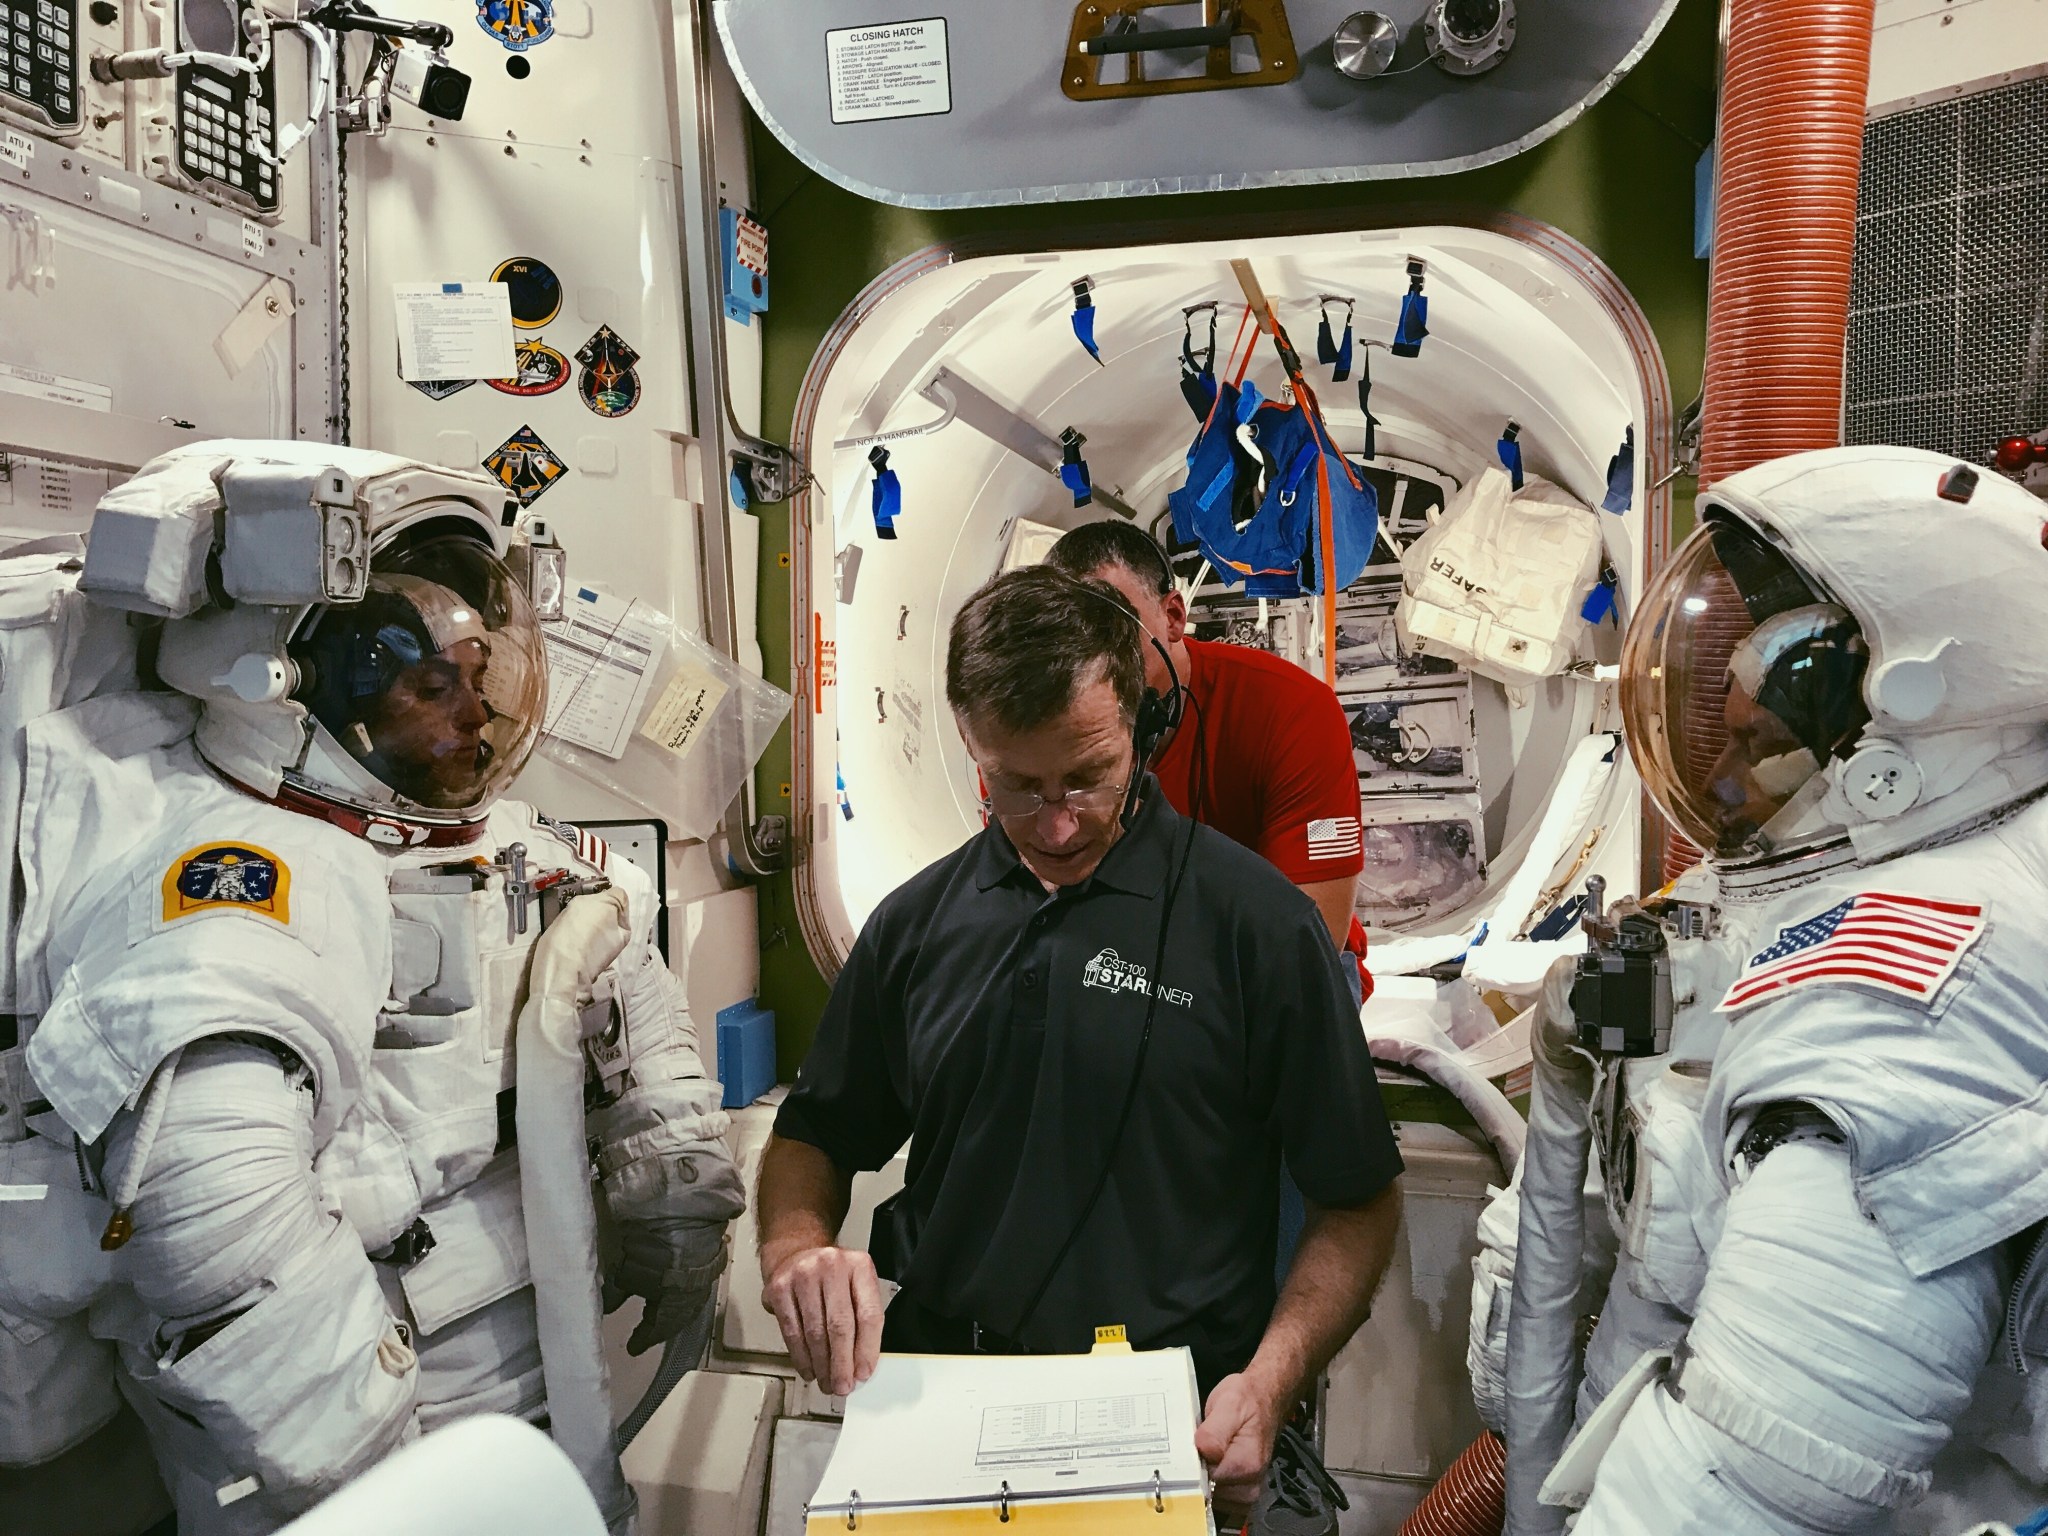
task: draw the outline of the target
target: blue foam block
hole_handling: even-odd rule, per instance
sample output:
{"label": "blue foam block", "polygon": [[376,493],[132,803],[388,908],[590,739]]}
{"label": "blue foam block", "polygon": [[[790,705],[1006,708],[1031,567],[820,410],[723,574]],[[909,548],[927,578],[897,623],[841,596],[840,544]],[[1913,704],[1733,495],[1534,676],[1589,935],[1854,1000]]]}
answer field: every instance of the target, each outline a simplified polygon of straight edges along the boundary
{"label": "blue foam block", "polygon": [[776,1085],[775,1013],[760,1006],[757,1000],[751,999],[723,1008],[716,1014],[717,1072],[723,1088],[723,1108],[738,1108],[752,1103]]}

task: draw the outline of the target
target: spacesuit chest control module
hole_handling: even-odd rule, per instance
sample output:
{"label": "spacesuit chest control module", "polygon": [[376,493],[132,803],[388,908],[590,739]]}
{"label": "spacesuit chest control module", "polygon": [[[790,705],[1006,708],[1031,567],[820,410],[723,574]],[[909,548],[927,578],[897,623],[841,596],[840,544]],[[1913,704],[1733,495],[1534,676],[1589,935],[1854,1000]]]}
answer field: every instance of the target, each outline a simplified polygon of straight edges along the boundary
{"label": "spacesuit chest control module", "polygon": [[618,1465],[599,1329],[604,1305],[644,1299],[633,1347],[701,1339],[741,1191],[680,987],[655,948],[653,882],[594,838],[504,796],[538,736],[546,706],[545,656],[530,591],[560,594],[559,551],[537,530],[504,527],[498,492],[482,478],[342,447],[236,442],[195,445],[155,461],[100,504],[86,549],[0,557],[0,604],[41,621],[0,631],[0,723],[18,746],[0,770],[15,869],[1,998],[15,1026],[0,1044],[0,1185],[36,1196],[0,1200],[0,1465],[40,1465],[84,1443],[129,1402],[140,1417],[187,1536],[269,1533],[415,1435],[478,1411],[544,1421],[620,1532],[633,1506]]}
{"label": "spacesuit chest control module", "polygon": [[[1986,1519],[2016,1522],[2048,1499],[2048,1095],[2040,957],[2048,943],[2048,514],[2019,486],[1914,449],[1847,448],[1790,457],[1729,477],[1700,498],[1700,525],[1643,595],[1623,645],[1622,690],[1630,751],[1659,807],[1708,857],[1654,900],[1608,912],[1592,892],[1586,954],[1552,973],[1537,1013],[1537,1079],[1524,1161],[1508,1304],[1474,1305],[1474,1362],[1506,1362],[1478,1394],[1507,1441],[1510,1536],[1561,1531],[1574,1508],[1577,1535],[1961,1530]],[[1585,1242],[1582,1192],[1595,1165],[1615,1241]],[[1501,1275],[1510,1219],[1482,1221],[1487,1274]],[[1583,1352],[1576,1341],[1582,1311],[1599,1313]]]}

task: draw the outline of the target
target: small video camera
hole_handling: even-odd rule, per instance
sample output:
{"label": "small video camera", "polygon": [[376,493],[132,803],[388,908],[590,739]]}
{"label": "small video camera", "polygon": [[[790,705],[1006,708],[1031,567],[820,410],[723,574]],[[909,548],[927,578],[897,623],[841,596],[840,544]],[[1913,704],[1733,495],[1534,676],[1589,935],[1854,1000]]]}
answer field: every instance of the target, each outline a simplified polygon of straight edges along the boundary
{"label": "small video camera", "polygon": [[450,65],[438,51],[430,55],[421,48],[400,48],[391,74],[391,93],[431,117],[453,123],[462,119],[471,87],[471,77]]}

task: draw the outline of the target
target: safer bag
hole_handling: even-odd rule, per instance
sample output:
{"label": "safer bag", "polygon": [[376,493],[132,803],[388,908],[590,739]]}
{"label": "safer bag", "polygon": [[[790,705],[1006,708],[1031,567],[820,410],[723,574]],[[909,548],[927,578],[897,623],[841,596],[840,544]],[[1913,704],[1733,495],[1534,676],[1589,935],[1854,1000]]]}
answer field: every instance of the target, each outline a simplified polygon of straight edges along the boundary
{"label": "safer bag", "polygon": [[1597,514],[1557,486],[1532,476],[1515,492],[1507,472],[1491,465],[1469,482],[1441,515],[1402,555],[1403,593],[1396,610],[1397,630],[1405,649],[1448,659],[1474,672],[1514,686],[1558,674],[1569,664],[1585,622],[1581,612],[1601,574],[1602,533]]}

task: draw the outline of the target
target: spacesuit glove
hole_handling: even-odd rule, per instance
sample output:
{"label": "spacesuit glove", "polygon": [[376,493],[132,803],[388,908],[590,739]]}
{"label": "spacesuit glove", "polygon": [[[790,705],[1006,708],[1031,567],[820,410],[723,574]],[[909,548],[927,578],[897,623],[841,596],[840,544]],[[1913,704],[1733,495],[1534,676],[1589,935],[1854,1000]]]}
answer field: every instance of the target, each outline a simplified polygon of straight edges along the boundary
{"label": "spacesuit glove", "polygon": [[632,1296],[644,1298],[643,1313],[628,1342],[628,1353],[635,1356],[678,1335],[699,1319],[712,1300],[727,1259],[725,1223],[682,1218],[656,1218],[623,1223],[619,1227],[621,1256],[605,1279],[604,1298],[607,1311],[614,1310]]}

